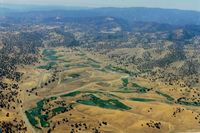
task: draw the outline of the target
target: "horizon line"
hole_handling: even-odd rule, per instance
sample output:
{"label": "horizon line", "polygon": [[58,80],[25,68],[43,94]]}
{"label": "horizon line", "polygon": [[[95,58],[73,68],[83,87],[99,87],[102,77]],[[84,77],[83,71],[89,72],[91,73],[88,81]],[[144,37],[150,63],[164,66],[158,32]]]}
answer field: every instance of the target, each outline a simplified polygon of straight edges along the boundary
{"label": "horizon line", "polygon": [[[2,7],[7,8],[13,10],[16,8],[22,8],[24,7],[28,9],[31,9],[31,7],[48,7],[57,8],[59,10],[65,10],[62,8],[65,8],[69,10],[73,10],[74,9],[69,9],[70,8],[80,8],[80,10],[87,9],[93,9],[108,8],[117,8],[121,9],[136,8],[143,8],[156,9],[171,10],[189,11],[196,12],[200,12],[200,10],[185,9],[175,8],[168,8],[158,7],[154,7],[148,6],[150,7],[144,6],[131,6],[125,7],[109,6],[78,6],[70,5],[72,6],[60,5],[47,5],[43,4],[39,5],[35,4],[17,4],[3,3],[5,4],[1,4],[0,7],[0,8],[4,8]],[[12,7],[12,6],[16,6],[17,7]],[[77,10],[79,9],[75,9]],[[59,9],[60,8],[62,9]]]}

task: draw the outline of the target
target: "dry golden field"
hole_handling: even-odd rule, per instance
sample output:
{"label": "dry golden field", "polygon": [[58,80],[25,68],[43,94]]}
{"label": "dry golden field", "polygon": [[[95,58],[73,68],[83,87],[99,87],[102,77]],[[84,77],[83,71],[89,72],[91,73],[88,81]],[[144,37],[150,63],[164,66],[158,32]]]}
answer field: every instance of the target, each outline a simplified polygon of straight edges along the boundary
{"label": "dry golden field", "polygon": [[189,98],[193,96],[195,92],[195,90],[188,92],[186,88],[181,88],[178,86],[168,86],[161,82],[152,82],[148,79],[141,77],[136,77],[123,72],[114,66],[115,64],[105,56],[99,55],[94,56],[83,49],[79,48],[55,48],[41,49],[41,53],[43,56],[41,58],[40,63],[30,66],[18,66],[19,71],[24,73],[23,78],[20,84],[20,89],[19,96],[22,100],[16,111],[9,110],[9,117],[5,117],[8,110],[0,110],[0,121],[11,121],[15,118],[24,120],[28,128],[28,132],[43,133],[41,132],[66,133],[118,133],[162,133],[191,132],[200,132],[200,107],[192,105],[192,102],[186,105],[183,103],[177,102],[177,99],[184,96]]}

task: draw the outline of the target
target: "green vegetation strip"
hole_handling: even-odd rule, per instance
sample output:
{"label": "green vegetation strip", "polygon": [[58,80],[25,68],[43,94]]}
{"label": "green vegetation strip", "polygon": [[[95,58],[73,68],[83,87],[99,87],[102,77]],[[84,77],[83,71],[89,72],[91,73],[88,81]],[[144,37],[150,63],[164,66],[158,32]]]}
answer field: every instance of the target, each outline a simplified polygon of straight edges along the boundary
{"label": "green vegetation strip", "polygon": [[52,111],[54,114],[63,112],[63,110],[64,112],[66,108],[64,107],[58,107],[52,110]]}
{"label": "green vegetation strip", "polygon": [[73,74],[68,75],[69,77],[76,78],[80,77],[80,74],[75,73]]}
{"label": "green vegetation strip", "polygon": [[60,96],[63,97],[73,97],[79,94],[81,94],[81,91],[76,91],[69,93],[68,93]]}
{"label": "green vegetation strip", "polygon": [[133,82],[132,87],[137,90],[138,93],[146,93],[150,90],[148,88],[144,87],[141,86],[135,83],[134,84]]}
{"label": "green vegetation strip", "polygon": [[110,65],[109,65],[104,68],[115,72],[124,73],[126,73],[130,75],[131,76],[136,75],[134,73],[126,69],[114,66]]}
{"label": "green vegetation strip", "polygon": [[43,54],[43,55],[45,58],[46,60],[46,58],[50,60],[54,60],[54,61],[58,59],[58,56],[56,56],[56,51],[52,50],[45,49],[42,54]]}
{"label": "green vegetation strip", "polygon": [[129,98],[129,100],[141,102],[150,102],[157,101],[155,99],[151,99],[141,98]]}
{"label": "green vegetation strip", "polygon": [[96,106],[103,108],[112,109],[127,110],[132,109],[119,101],[115,99],[103,100],[99,98],[92,94],[87,95],[91,98],[88,100],[78,100],[75,102],[87,105]]}
{"label": "green vegetation strip", "polygon": [[102,67],[98,64],[100,63],[90,58],[87,59],[89,60],[85,63],[88,64],[93,67],[96,68],[100,68]]}
{"label": "green vegetation strip", "polygon": [[124,87],[127,87],[128,83],[129,83],[128,78],[122,78],[122,83]]}
{"label": "green vegetation strip", "polygon": [[107,93],[108,92],[94,91],[73,91],[75,92],[71,92],[60,96],[61,97],[72,97],[76,96],[80,94],[86,93],[90,93],[91,95],[91,93],[96,94],[102,94],[109,97],[114,97],[119,99],[123,99],[122,98],[113,94]]}
{"label": "green vegetation strip", "polygon": [[50,62],[46,65],[37,67],[40,69],[50,70],[51,69],[56,65],[58,64],[55,62]]}
{"label": "green vegetation strip", "polygon": [[25,113],[29,121],[34,127],[38,128],[38,124],[39,124],[37,120],[36,121],[35,116],[31,113],[31,109],[30,111],[25,111]]}
{"label": "green vegetation strip", "polygon": [[167,98],[167,100],[172,101],[174,101],[174,98],[170,96],[159,91],[156,91],[156,93],[162,96]]}
{"label": "green vegetation strip", "polygon": [[[43,107],[46,101],[50,101],[55,100],[58,98],[56,97],[49,97],[51,98],[41,100],[36,103],[37,107],[31,109],[27,111],[25,111],[25,113],[29,121],[34,127],[39,128],[40,128],[39,124],[40,123],[41,126],[44,127],[49,127],[50,125],[49,121],[48,123],[47,120],[49,116],[47,115],[43,115],[42,112]],[[55,113],[58,110],[54,110]],[[38,120],[39,118],[39,121]]]}
{"label": "green vegetation strip", "polygon": [[178,100],[177,98],[177,103],[182,105],[191,106],[200,106],[200,102],[196,101],[190,102],[185,99],[187,98],[179,98]]}

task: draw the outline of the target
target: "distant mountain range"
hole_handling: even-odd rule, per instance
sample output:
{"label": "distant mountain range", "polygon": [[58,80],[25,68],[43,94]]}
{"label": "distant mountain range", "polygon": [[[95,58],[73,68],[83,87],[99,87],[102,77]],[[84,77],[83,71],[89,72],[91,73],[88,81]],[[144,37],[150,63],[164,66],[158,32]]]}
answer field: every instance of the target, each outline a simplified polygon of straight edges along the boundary
{"label": "distant mountain range", "polygon": [[151,22],[163,24],[177,25],[181,26],[186,25],[200,25],[200,12],[194,11],[178,10],[174,9],[170,9],[148,8],[144,8],[140,7],[134,8],[93,8],[95,9],[86,8],[70,7],[72,8],[59,7],[61,8],[55,7],[38,7],[24,8],[24,10],[19,10],[19,7],[14,8],[10,9],[9,8],[5,6],[0,8],[0,15],[3,16],[16,19],[22,18],[26,17],[26,21],[29,17],[31,19],[35,19],[40,18],[40,20],[45,20],[43,19],[58,17],[62,19],[67,18],[72,18],[99,17],[103,17],[108,16],[117,18],[125,20],[127,23],[140,22]]}

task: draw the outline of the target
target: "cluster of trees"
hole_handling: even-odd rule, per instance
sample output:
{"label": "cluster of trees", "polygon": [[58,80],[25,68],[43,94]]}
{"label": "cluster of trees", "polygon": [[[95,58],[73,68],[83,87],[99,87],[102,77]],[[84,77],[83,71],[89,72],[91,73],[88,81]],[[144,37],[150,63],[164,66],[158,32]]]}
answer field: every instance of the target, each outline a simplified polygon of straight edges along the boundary
{"label": "cluster of trees", "polygon": [[18,84],[11,84],[0,82],[0,108],[2,108],[10,110],[16,109],[16,105],[21,103],[22,102],[18,97],[18,93],[17,89],[19,88]]}
{"label": "cluster of trees", "polygon": [[[162,124],[160,123],[162,122],[158,122],[151,120],[150,121],[146,123],[146,127],[147,126],[151,128],[161,129]],[[145,126],[143,124],[140,126]]]}
{"label": "cluster of trees", "polygon": [[27,127],[25,126],[25,122],[21,120],[17,120],[17,118],[14,119],[14,120],[10,122],[4,122],[6,121],[1,122],[0,120],[0,128],[1,126],[0,132],[5,133],[26,133],[27,131]]}

